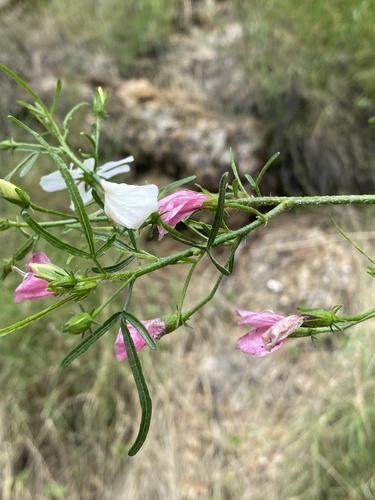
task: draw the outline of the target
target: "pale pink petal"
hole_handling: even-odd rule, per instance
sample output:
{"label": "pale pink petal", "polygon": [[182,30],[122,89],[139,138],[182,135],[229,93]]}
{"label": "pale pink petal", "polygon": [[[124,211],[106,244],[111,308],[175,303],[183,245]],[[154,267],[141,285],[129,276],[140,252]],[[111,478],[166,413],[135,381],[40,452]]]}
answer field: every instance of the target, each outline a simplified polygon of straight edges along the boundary
{"label": "pale pink petal", "polygon": [[256,312],[249,311],[243,310],[237,310],[236,314],[242,318],[238,323],[239,325],[248,324],[256,328],[261,327],[269,327],[284,318],[284,316],[278,315],[268,311]]}
{"label": "pale pink petal", "polygon": [[[142,323],[147,329],[152,337],[157,340],[166,333],[166,326],[163,320],[158,318],[152,320],[142,321]],[[120,329],[116,338],[115,345],[115,350],[116,356],[118,361],[122,361],[127,358],[127,354],[126,349],[124,343],[122,330]],[[145,341],[138,331],[131,325],[127,323],[128,328],[131,336],[133,340],[136,351],[138,352],[147,345]]]}
{"label": "pale pink petal", "polygon": [[[180,190],[164,198],[159,201],[159,213],[162,220],[171,227],[174,227],[185,218],[201,208],[202,210],[202,204],[210,198],[208,195],[188,190]],[[168,232],[162,226],[158,226],[159,240]]]}
{"label": "pale pink petal", "polygon": [[237,348],[247,354],[258,357],[267,355],[275,351],[281,347],[285,341],[281,341],[278,345],[275,346],[269,351],[265,348],[262,337],[266,330],[265,328],[259,328],[250,331],[239,339],[237,344]]}
{"label": "pale pink petal", "polygon": [[15,302],[21,302],[27,300],[34,300],[50,296],[55,296],[56,293],[48,291],[47,292],[48,282],[40,278],[36,278],[30,264],[37,264],[50,263],[50,259],[42,252],[37,252],[30,257],[26,264],[27,273],[22,283],[16,288],[14,298]]}
{"label": "pale pink petal", "polygon": [[285,339],[294,331],[301,326],[306,318],[307,317],[303,315],[299,314],[289,316],[282,319],[273,325],[266,331],[262,337],[265,348],[268,352],[271,352],[273,348],[281,343]]}

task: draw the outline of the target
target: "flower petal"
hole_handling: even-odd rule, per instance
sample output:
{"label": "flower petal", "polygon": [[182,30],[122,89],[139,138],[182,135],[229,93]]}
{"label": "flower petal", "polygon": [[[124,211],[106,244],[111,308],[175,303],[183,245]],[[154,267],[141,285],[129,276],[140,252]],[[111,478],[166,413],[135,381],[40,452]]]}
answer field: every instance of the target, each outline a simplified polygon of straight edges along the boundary
{"label": "flower petal", "polygon": [[158,210],[158,204],[157,200],[158,192],[158,187],[152,184],[141,186],[129,185],[124,183],[118,184],[102,180],[101,184],[105,192],[105,202],[104,211],[108,217],[127,228],[138,229],[146,220],[150,215]]}
{"label": "flower petal", "polygon": [[244,310],[237,310],[236,313],[238,315],[242,318],[238,323],[239,325],[248,324],[256,328],[269,327],[281,320],[284,319],[284,316],[278,315],[268,311],[256,312]]}
{"label": "flower petal", "polygon": [[120,161],[113,161],[106,163],[98,168],[97,174],[104,179],[108,179],[120,173],[130,172],[130,167],[126,163],[134,161],[134,156],[130,156]]}
{"label": "flower petal", "polygon": [[50,260],[45,253],[41,252],[37,252],[30,257],[26,264],[26,269],[29,273],[33,273],[33,269],[30,266],[30,264],[39,264],[48,263],[52,262]]}
{"label": "flower petal", "polygon": [[56,293],[47,291],[48,282],[42,279],[36,278],[31,274],[16,288],[15,292],[14,299],[16,303],[28,300],[34,300],[50,296],[56,295]]}
{"label": "flower petal", "polygon": [[252,330],[243,336],[239,339],[237,344],[237,348],[247,354],[257,357],[268,355],[278,349],[284,344],[285,340],[282,341],[271,349],[269,350],[266,349],[263,342],[263,335],[267,328],[258,328],[253,330]]}
{"label": "flower petal", "polygon": [[60,172],[58,170],[47,175],[41,177],[40,181],[40,185],[44,191],[49,192],[53,192],[62,190],[66,188],[66,185]]}
{"label": "flower petal", "polygon": [[[161,318],[157,318],[150,320],[142,321],[142,324],[146,327],[149,332],[151,336],[157,340],[166,333],[166,326],[164,322]],[[123,338],[122,330],[120,329],[116,338],[115,345],[115,351],[118,362],[128,358]],[[128,328],[134,343],[135,348],[137,352],[147,345],[145,341],[138,331],[131,325],[127,323]]]}
{"label": "flower petal", "polygon": [[270,352],[273,348],[285,339],[294,331],[302,325],[306,318],[306,316],[301,314],[297,314],[286,317],[277,322],[269,328],[267,330],[262,337],[264,345],[266,350]]}

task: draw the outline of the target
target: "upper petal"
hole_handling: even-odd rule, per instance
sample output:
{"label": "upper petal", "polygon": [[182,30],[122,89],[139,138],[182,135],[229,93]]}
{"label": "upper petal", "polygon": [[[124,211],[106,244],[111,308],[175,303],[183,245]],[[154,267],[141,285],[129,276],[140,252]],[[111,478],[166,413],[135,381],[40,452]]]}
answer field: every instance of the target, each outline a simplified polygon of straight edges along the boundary
{"label": "upper petal", "polygon": [[100,177],[104,179],[108,179],[120,173],[130,172],[130,168],[127,163],[134,161],[134,156],[130,156],[120,161],[114,161],[108,162],[103,165],[99,167],[97,172]]}
{"label": "upper petal", "polygon": [[33,273],[33,271],[31,267],[30,268],[30,264],[35,264],[50,263],[51,261],[50,260],[45,253],[41,252],[36,252],[36,253],[32,255],[29,259],[26,264],[26,269],[29,273]]}
{"label": "upper petal", "polygon": [[158,204],[157,200],[158,192],[158,187],[152,184],[141,186],[129,185],[124,183],[120,184],[110,182],[103,180],[101,183],[105,192],[105,202],[104,211],[112,220],[128,228],[137,229],[141,226],[150,215],[158,210]]}
{"label": "upper petal", "polygon": [[278,315],[268,311],[256,312],[244,310],[237,310],[236,313],[238,315],[242,318],[238,323],[240,325],[245,324],[249,324],[256,328],[261,327],[269,327],[281,320],[284,319],[284,316]]}

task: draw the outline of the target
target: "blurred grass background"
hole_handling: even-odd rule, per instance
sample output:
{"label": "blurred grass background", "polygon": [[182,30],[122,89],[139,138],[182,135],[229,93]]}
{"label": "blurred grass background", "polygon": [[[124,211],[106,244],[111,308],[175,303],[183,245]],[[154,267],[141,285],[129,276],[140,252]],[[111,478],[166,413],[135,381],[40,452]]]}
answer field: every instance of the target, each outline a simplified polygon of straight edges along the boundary
{"label": "blurred grass background", "polygon": [[[136,458],[127,458],[127,452],[136,432],[139,414],[134,386],[126,364],[117,364],[112,345],[117,332],[111,331],[67,370],[57,369],[59,362],[78,339],[62,334],[63,313],[1,339],[0,359],[2,396],[0,404],[0,490],[2,499],[179,498],[183,499],[282,498],[305,499],[374,498],[375,482],[374,330],[369,324],[357,328],[343,342],[337,341],[333,351],[306,348],[306,341],[293,343],[268,359],[252,360],[231,349],[243,331],[235,326],[233,311],[241,302],[241,295],[233,293],[230,282],[211,306],[191,322],[192,327],[161,341],[157,353],[143,351],[141,356],[154,404],[154,417],[148,442]],[[202,2],[202,22],[224,24],[222,5],[228,5],[242,25],[243,37],[236,53],[247,72],[252,93],[251,110],[265,120],[269,128],[269,151],[281,150],[285,168],[285,191],[296,189],[314,192],[329,191],[332,174],[338,177],[357,165],[373,167],[373,131],[366,122],[374,111],[374,5],[369,0],[324,2],[320,0],[298,5],[293,1],[214,2]],[[137,71],[138,58],[146,54],[156,58],[167,48],[169,35],[190,28],[192,1],[164,0],[48,1],[4,2],[0,36],[7,64],[23,73],[34,58],[27,41],[43,37],[59,64],[69,63],[72,68],[72,89],[81,63],[81,51],[73,62],[63,49],[67,44],[99,52],[117,62],[121,75]],[[134,312],[144,319],[173,309],[181,277],[165,275],[140,283]],[[6,280],[0,290],[3,326],[42,308],[40,303],[13,304],[13,292],[19,281],[14,274]],[[350,308],[363,310],[375,302],[369,279],[362,282]],[[8,232],[0,251],[3,258],[8,257],[17,236]],[[196,287],[196,294],[211,280],[208,269]],[[14,215],[13,208],[1,203],[2,217]],[[13,104],[2,99],[2,121]],[[92,299],[97,304],[110,292],[99,291]],[[372,215],[358,224],[371,228]],[[299,173],[303,167],[310,173],[308,181]],[[49,257],[58,260],[59,256],[51,250]],[[78,312],[69,304],[65,312]],[[366,179],[358,179],[366,189]],[[8,124],[1,129],[8,133]]]}

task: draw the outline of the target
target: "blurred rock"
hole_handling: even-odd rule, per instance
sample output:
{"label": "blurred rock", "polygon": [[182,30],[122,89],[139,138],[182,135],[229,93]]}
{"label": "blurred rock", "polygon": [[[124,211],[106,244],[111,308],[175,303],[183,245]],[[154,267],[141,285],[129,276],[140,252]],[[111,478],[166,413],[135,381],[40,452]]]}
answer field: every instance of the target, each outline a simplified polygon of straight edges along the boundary
{"label": "blurred rock", "polygon": [[[159,89],[146,79],[123,81],[116,89],[116,101],[110,110],[112,125],[118,126],[118,120],[121,119],[121,128],[124,134],[123,140],[135,156],[138,163],[149,169],[156,169],[177,178],[192,175],[198,176],[196,182],[208,189],[217,190],[219,180],[222,174],[230,169],[230,149],[232,149],[236,164],[241,175],[258,173],[263,164],[262,149],[264,126],[260,121],[250,116],[232,116],[211,108],[209,100],[203,98],[199,99],[180,88],[174,87]],[[106,131],[112,135],[113,128]]]}

